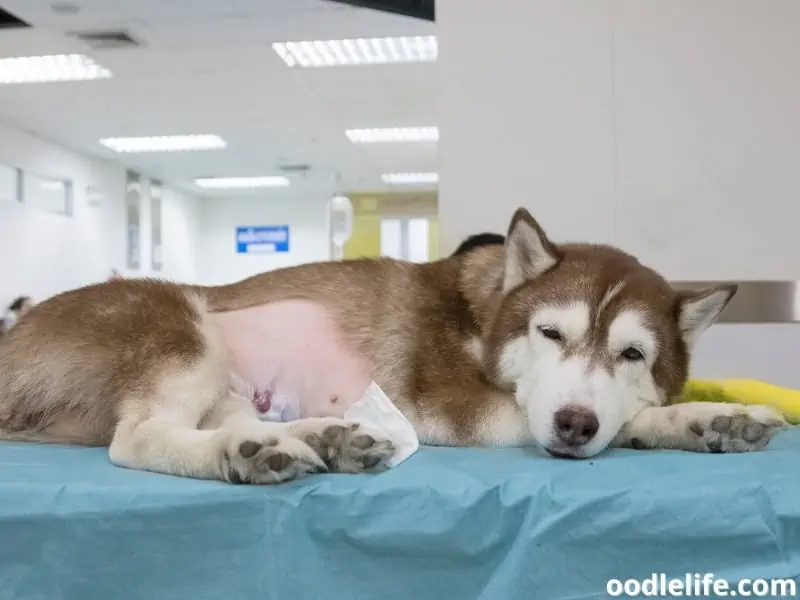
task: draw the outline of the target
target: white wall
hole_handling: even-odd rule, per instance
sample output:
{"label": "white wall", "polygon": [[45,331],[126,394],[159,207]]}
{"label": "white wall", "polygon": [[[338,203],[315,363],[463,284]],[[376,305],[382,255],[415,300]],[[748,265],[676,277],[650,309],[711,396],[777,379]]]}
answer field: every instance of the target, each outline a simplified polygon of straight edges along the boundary
{"label": "white wall", "polygon": [[[152,269],[152,244],[150,223],[152,206],[149,187],[145,185],[142,192],[140,217],[141,267],[138,271],[126,270],[124,262],[120,264],[120,272],[131,277],[152,277],[185,283],[200,283],[200,250],[202,246],[204,232],[202,228],[202,200],[187,193],[164,187],[162,193],[162,220],[161,224],[162,234],[162,268],[159,272]],[[124,245],[124,237],[118,241]]]}
{"label": "white wall", "polygon": [[[526,205],[555,240],[614,242],[673,280],[800,280],[800,6],[795,0],[505,0],[440,0],[437,5],[440,130],[440,225],[443,254],[451,251],[466,234],[490,230],[504,232],[514,208]],[[754,377],[800,389],[797,361],[800,326],[793,324],[752,325],[715,325],[699,342],[692,372],[697,377]]]}
{"label": "white wall", "polygon": [[[327,209],[328,196],[322,195],[313,197],[265,195],[257,197],[233,197],[222,199],[208,199],[203,202],[202,228],[203,232],[200,253],[200,278],[204,284],[213,285],[233,282],[263,272],[303,263],[328,260],[330,256]],[[237,254],[235,240],[236,226],[261,226],[266,225],[290,225],[290,248],[288,253],[260,254]]]}
{"label": "white wall", "polygon": [[437,10],[440,123],[440,207],[443,253],[450,251],[466,234],[489,229],[504,231],[515,207],[528,206],[553,238],[617,243],[672,279],[800,279],[800,202],[800,119],[796,118],[800,99],[800,3],[795,0],[671,0],[665,3],[636,0],[493,0],[439,0]]}
{"label": "white wall", "polygon": [[[236,197],[205,200],[165,187],[162,196],[162,271],[154,272],[151,267],[150,194],[146,184],[142,196],[140,220],[141,270],[126,270],[125,213],[125,170],[121,167],[82,155],[0,123],[0,163],[74,182],[73,216],[67,217],[48,213],[14,202],[0,200],[0,310],[17,295],[28,294],[39,300],[62,291],[105,279],[113,267],[129,277],[151,276],[189,283],[227,283],[261,272],[295,264],[329,259],[327,206],[328,196],[305,197],[265,195],[261,197]],[[266,225],[288,224],[290,228],[290,252],[267,255],[238,255],[235,246],[236,225]],[[85,189],[90,185],[102,192],[104,197],[99,206],[89,206]]]}
{"label": "white wall", "polygon": [[608,5],[605,0],[493,0],[491,4],[480,0],[440,0],[437,4],[437,34],[439,41],[439,172],[440,241],[442,255],[450,253],[465,235],[485,231],[505,232],[515,207],[526,205],[555,238],[613,238],[613,215],[607,211],[614,195],[611,62]]}
{"label": "white wall", "polygon": [[[56,178],[71,180],[74,185],[74,213],[72,217],[59,216],[13,202],[0,201],[0,309],[17,295],[28,294],[39,300],[62,291],[105,279],[113,266],[128,275],[149,275],[149,213],[146,207],[143,216],[143,271],[125,272],[125,214],[124,205],[125,171],[120,167],[81,155],[0,123],[0,163],[9,165]],[[199,214],[198,201],[188,196],[166,192],[164,203],[164,269],[162,275],[182,280],[191,280],[197,277],[197,240],[199,233]],[[88,184],[103,192],[104,198],[100,206],[90,207],[85,195]]]}
{"label": "white wall", "polygon": [[[124,190],[124,170],[86,158],[7,126],[0,124],[0,163],[36,172],[43,175],[72,180],[74,184],[73,204],[74,216],[70,217],[49,214],[35,208],[7,201],[0,203],[0,259],[2,266],[0,281],[0,301],[4,307],[17,294],[28,294],[40,299],[64,290],[104,278],[112,263],[121,264],[124,254],[124,243],[116,244],[112,234],[115,222],[124,217],[121,206],[116,206],[112,199],[122,200],[119,190]],[[103,191],[108,199],[96,209],[87,205],[85,192],[88,184]]]}
{"label": "white wall", "polygon": [[200,251],[202,235],[201,221],[202,215],[202,200],[185,193],[166,188],[162,200],[162,244],[163,268],[158,276],[172,280],[190,283],[200,283]]}

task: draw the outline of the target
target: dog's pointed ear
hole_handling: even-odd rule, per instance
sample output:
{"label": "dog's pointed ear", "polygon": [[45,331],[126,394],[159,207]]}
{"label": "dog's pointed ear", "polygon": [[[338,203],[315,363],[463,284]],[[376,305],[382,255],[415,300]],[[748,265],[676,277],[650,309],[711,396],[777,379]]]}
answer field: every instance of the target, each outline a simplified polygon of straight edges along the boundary
{"label": "dog's pointed ear", "polygon": [[554,266],[558,260],[558,252],[554,244],[550,242],[543,230],[527,210],[520,207],[515,213],[510,224],[505,245],[505,261],[503,285],[503,291],[507,292],[527,280],[534,279]]}
{"label": "dog's pointed ear", "polygon": [[725,284],[710,287],[700,290],[679,292],[678,324],[687,347],[692,348],[701,334],[709,328],[719,317],[739,289],[737,284]]}

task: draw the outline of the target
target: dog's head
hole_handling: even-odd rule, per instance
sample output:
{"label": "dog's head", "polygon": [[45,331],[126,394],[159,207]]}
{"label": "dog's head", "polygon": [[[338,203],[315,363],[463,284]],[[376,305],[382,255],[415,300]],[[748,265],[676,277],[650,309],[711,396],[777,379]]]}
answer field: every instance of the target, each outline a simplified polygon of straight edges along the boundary
{"label": "dog's head", "polygon": [[689,293],[675,291],[660,275],[642,265],[634,257],[609,246],[552,243],[529,213],[521,208],[515,214],[506,239],[502,291],[484,348],[489,371],[496,384],[513,392],[527,416],[534,440],[554,456],[591,457],[606,448],[626,422],[645,406],[656,406],[680,392],[687,379],[690,350],[700,334],[715,321],[738,289],[732,284]]}

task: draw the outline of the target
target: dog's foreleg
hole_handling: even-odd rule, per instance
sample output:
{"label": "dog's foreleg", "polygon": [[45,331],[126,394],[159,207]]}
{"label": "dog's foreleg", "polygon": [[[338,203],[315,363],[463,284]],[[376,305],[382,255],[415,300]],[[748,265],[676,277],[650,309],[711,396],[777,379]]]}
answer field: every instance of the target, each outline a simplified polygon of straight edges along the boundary
{"label": "dog's foreleg", "polygon": [[643,449],[654,449],[658,448],[717,453],[726,452],[744,452],[762,449],[767,446],[775,433],[788,425],[782,416],[769,407],[707,402],[691,402],[662,407],[649,407],[642,410],[622,428],[614,442],[615,446]]}
{"label": "dog's foreleg", "polygon": [[[223,388],[205,398],[200,393],[192,399],[189,394],[199,388],[191,385],[170,385],[168,395],[159,395],[149,405],[136,398],[129,398],[121,407],[121,416],[109,448],[109,458],[117,466],[194,478],[217,479],[234,483],[277,483],[326,469],[324,463],[314,450],[301,440],[289,434],[286,424],[259,422],[246,400],[232,396]],[[221,427],[210,429],[199,428],[207,413],[223,416]],[[142,411],[148,415],[143,420],[140,416]]]}

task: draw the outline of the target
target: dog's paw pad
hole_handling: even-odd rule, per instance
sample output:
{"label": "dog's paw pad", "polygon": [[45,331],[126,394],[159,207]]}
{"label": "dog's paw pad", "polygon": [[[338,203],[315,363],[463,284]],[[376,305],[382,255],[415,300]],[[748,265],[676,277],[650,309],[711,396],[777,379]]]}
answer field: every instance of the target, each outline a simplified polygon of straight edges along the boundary
{"label": "dog's paw pad", "polygon": [[299,440],[287,436],[281,438],[267,437],[262,440],[247,439],[242,441],[231,440],[223,454],[221,462],[222,478],[232,483],[252,483],[257,484],[276,483],[298,478],[310,474],[326,470],[325,466],[314,451]]}
{"label": "dog's paw pad", "polygon": [[239,453],[243,458],[247,459],[252,457],[256,455],[262,446],[260,443],[251,440],[247,440],[249,441],[242,442],[239,447]]}
{"label": "dog's paw pad", "polygon": [[263,461],[267,468],[273,471],[278,472],[285,470],[292,464],[293,458],[288,454],[280,452],[280,453],[269,454],[264,457]]}
{"label": "dog's paw pad", "polygon": [[354,457],[359,460],[365,471],[372,472],[376,470],[381,470],[386,468],[386,464],[395,453],[395,449],[394,445],[391,441],[387,440],[378,441],[370,437],[371,443],[362,449],[354,445],[355,450],[361,450],[361,454]]}
{"label": "dog's paw pad", "polygon": [[269,438],[260,443],[252,440],[249,440],[241,443],[239,447],[239,454],[244,458],[250,458],[256,455],[260,451],[262,447],[270,447],[277,446],[279,442],[278,442],[277,438]]}
{"label": "dog's paw pad", "polygon": [[353,448],[361,450],[366,450],[375,446],[376,442],[375,438],[369,435],[365,434],[363,435],[358,435],[353,437],[351,441]]}
{"label": "dog's paw pad", "polygon": [[688,428],[690,432],[697,436],[701,437],[705,434],[705,430],[702,424],[698,421],[694,421],[689,424]]}
{"label": "dog's paw pad", "polygon": [[766,407],[760,406],[752,407],[741,406],[737,407],[729,407],[727,414],[710,414],[705,418],[699,418],[691,422],[688,426],[690,433],[699,438],[700,450],[711,453],[734,453],[760,450],[767,446],[775,434],[786,426],[785,420],[777,413]]}
{"label": "dog's paw pad", "polygon": [[711,429],[719,433],[724,433],[728,432],[731,428],[732,420],[735,417],[731,417],[722,415],[714,418],[711,422]]}
{"label": "dog's paw pad", "polygon": [[394,453],[394,445],[386,438],[357,423],[352,424],[342,421],[321,423],[320,431],[307,433],[302,439],[317,453],[331,471],[343,473],[352,473],[375,472],[382,470],[386,467],[386,463]]}
{"label": "dog's paw pad", "polygon": [[754,443],[763,438],[766,433],[766,427],[760,423],[754,422],[745,425],[742,430],[741,435],[744,441]]}
{"label": "dog's paw pad", "polygon": [[347,444],[350,438],[351,429],[349,427],[342,425],[332,425],[323,430],[321,437],[322,444],[328,447],[339,447]]}
{"label": "dog's paw pad", "polygon": [[351,472],[375,472],[383,470],[387,467],[387,463],[395,453],[395,446],[391,441],[381,436],[374,436],[370,434],[363,434],[351,438],[349,446],[346,450],[345,460],[352,465]]}

